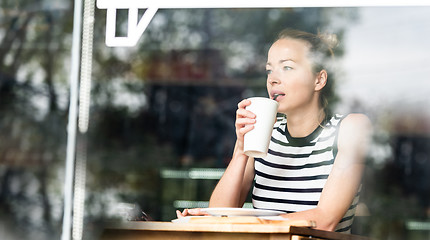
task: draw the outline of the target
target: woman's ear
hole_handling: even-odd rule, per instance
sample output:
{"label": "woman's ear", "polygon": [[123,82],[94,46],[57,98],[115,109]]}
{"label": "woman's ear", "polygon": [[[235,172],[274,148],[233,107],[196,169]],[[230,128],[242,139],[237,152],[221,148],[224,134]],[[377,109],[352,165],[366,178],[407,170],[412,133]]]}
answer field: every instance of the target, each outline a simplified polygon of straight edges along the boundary
{"label": "woman's ear", "polygon": [[328,75],[326,71],[327,70],[321,70],[318,74],[316,79],[315,82],[315,91],[319,91],[323,89],[327,82]]}

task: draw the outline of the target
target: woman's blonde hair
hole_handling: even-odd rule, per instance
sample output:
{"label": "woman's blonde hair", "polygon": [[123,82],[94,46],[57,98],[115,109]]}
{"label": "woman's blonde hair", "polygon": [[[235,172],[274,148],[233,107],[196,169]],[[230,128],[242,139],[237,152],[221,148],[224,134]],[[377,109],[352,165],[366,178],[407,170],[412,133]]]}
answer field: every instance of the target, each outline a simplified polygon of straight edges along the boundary
{"label": "woman's blonde hair", "polygon": [[328,77],[326,85],[322,90],[320,96],[320,103],[325,112],[326,116],[330,116],[332,113],[332,109],[337,101],[338,99],[335,93],[335,86],[333,66],[334,62],[334,54],[333,50],[338,44],[338,40],[335,34],[320,34],[322,33],[314,34],[298,30],[292,29],[285,29],[279,33],[278,37],[275,41],[282,39],[292,39],[304,41],[309,46],[310,58],[313,65],[313,71],[316,75],[322,70],[326,70]]}

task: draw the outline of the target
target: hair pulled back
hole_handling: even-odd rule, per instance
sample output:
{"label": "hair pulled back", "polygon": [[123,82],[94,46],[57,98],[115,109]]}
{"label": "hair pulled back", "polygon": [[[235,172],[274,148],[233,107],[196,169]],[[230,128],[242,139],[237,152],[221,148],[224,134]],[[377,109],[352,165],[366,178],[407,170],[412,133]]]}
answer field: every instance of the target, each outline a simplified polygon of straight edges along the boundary
{"label": "hair pulled back", "polygon": [[334,54],[333,50],[338,44],[338,40],[335,34],[320,34],[322,33],[315,34],[293,29],[285,29],[279,33],[277,40],[284,39],[293,39],[303,41],[308,45],[310,54],[308,57],[310,58],[312,65],[312,70],[314,74],[318,74],[321,70],[326,70],[328,76],[326,86],[322,90],[320,94],[320,104],[328,118],[332,113],[332,109],[337,101],[338,99],[335,93],[335,86],[333,66],[334,60]]}

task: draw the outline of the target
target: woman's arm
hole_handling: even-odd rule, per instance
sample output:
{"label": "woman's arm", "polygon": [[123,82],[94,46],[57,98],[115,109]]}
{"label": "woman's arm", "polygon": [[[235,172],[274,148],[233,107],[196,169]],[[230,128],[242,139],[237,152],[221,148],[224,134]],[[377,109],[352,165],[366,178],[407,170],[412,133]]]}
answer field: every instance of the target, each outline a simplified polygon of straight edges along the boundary
{"label": "woman's arm", "polygon": [[254,159],[238,152],[241,151],[236,147],[233,157],[230,163],[222,177],[219,181],[213,192],[209,203],[209,207],[242,207],[245,201],[249,191],[251,187],[254,176]]}
{"label": "woman's arm", "polygon": [[344,215],[350,206],[357,192],[361,182],[362,173],[364,169],[364,163],[367,152],[367,149],[371,139],[372,131],[371,123],[365,115],[359,114],[350,114],[342,122],[340,126],[338,140],[338,152],[332,170],[324,187],[318,204],[316,208],[310,210],[284,215],[290,219],[312,220],[316,222],[317,228],[330,231],[334,230],[337,225]]}
{"label": "woman's arm", "polygon": [[215,188],[210,199],[209,207],[242,207],[245,201],[254,177],[254,159],[245,155],[243,150],[244,134],[253,129],[255,121],[255,114],[254,114],[244,108],[252,103],[250,101],[245,99],[238,104],[238,109],[236,113],[236,120],[235,124],[237,139],[232,158],[225,172]]}
{"label": "woman's arm", "polygon": [[[214,190],[210,198],[209,207],[242,207],[245,201],[254,178],[254,159],[239,153],[241,149],[237,149],[238,144],[236,143],[235,149],[232,160]],[[200,208],[196,208],[192,209],[185,209],[181,213],[178,209],[176,212],[178,219],[189,215],[208,215],[204,212],[202,212]]]}

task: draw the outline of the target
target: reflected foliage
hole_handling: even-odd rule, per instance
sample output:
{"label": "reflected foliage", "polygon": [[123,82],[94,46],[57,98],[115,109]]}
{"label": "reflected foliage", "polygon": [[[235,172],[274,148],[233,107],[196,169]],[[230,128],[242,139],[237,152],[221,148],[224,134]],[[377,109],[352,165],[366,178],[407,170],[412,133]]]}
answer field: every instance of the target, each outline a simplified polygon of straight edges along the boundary
{"label": "reflected foliage", "polygon": [[0,177],[0,221],[2,238],[9,239],[27,238],[31,236],[35,239],[59,238],[60,227],[62,191],[61,186],[66,139],[65,135],[67,103],[67,69],[63,65],[69,55],[70,46],[66,39],[70,33],[71,21],[70,12],[67,1],[57,8],[44,8],[44,4],[33,1],[3,1],[1,5],[0,28]]}

